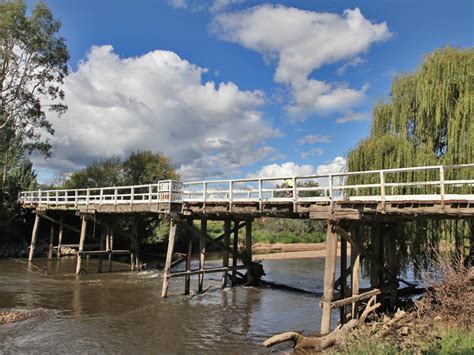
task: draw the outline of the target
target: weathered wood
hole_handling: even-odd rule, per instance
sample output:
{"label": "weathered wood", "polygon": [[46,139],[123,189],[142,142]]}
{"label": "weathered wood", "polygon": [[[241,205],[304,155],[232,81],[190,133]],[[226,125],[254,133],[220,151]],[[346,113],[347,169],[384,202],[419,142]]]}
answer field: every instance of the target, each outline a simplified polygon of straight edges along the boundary
{"label": "weathered wood", "polygon": [[36,244],[37,237],[40,221],[40,216],[37,214],[36,214],[33,228],[32,232],[32,236],[30,245],[29,256],[29,261],[32,261]]}
{"label": "weathered wood", "polygon": [[[193,236],[189,234],[188,238],[188,242],[186,258],[186,271],[191,271],[192,254]],[[185,277],[185,286],[184,295],[188,295],[190,291],[190,279],[191,281],[190,275]],[[192,219],[188,219],[187,223],[191,226],[193,225],[193,221]]]}
{"label": "weathered wood", "polygon": [[227,267],[209,268],[205,269],[201,270],[201,269],[190,270],[179,272],[174,272],[170,273],[169,277],[171,278],[182,277],[186,277],[196,275],[201,275],[213,273],[218,273],[231,271],[236,270],[244,269],[247,267],[244,265],[240,265],[235,267],[231,266]]}
{"label": "weathered wood", "polygon": [[369,291],[350,297],[338,300],[331,303],[331,308],[337,308],[341,307],[361,301],[372,297],[378,295],[382,293],[382,290],[378,289],[374,289]]}
{"label": "weathered wood", "polygon": [[113,246],[114,230],[111,226],[109,229],[108,244],[108,248],[106,249],[110,252],[108,256],[108,271],[110,272],[112,271],[113,261],[113,254],[112,256]]}
{"label": "weathered wood", "polygon": [[[106,240],[108,233],[108,227],[102,227],[101,231],[100,244],[100,251],[109,251],[107,250],[106,249]],[[101,273],[102,273],[103,269],[103,255],[105,254],[99,254],[98,267],[98,272]]]}
{"label": "weathered wood", "polygon": [[53,223],[52,225],[51,223],[50,228],[50,235],[48,251],[48,260],[52,260],[53,256],[54,237],[54,232],[55,232]]}
{"label": "weathered wood", "polygon": [[[351,265],[352,269],[351,278],[351,288],[353,297],[359,295],[360,282],[359,278],[360,274],[360,260],[361,256],[359,251],[355,247],[351,247]],[[353,301],[352,306],[351,319],[357,319],[358,303]],[[351,235],[354,240],[358,239],[357,233],[358,229],[356,226],[352,226],[351,231]]]}
{"label": "weathered wood", "polygon": [[169,285],[169,281],[171,270],[171,266],[172,258],[174,253],[174,249],[176,236],[177,226],[176,222],[172,220],[170,224],[170,229],[169,234],[167,254],[164,271],[163,272],[163,280],[161,297],[167,297],[167,294]]}
{"label": "weathered wood", "polygon": [[80,236],[79,249],[77,255],[76,274],[80,274],[81,269],[81,265],[82,259],[81,252],[83,252],[84,244],[86,235],[87,225],[87,221],[84,215],[81,218],[81,231]]}
{"label": "weathered wood", "polygon": [[[238,258],[238,245],[239,231],[237,228],[234,228],[233,238],[232,259],[232,267],[233,265],[232,274],[232,287],[234,287],[236,282],[237,276],[237,269],[236,269]],[[234,221],[234,226],[237,227],[239,224],[238,220]]]}
{"label": "weathered wood", "polygon": [[[207,228],[207,219],[202,219],[201,221],[199,241],[199,248],[200,252],[199,263],[199,268],[200,270],[204,270],[205,264],[206,242]],[[203,290],[204,274],[199,274],[198,287],[198,291],[200,294]]]}
{"label": "weathered wood", "polygon": [[[219,242],[223,239],[225,233],[224,233],[220,236],[216,238],[211,237],[207,232],[204,235],[206,242],[213,246],[217,247],[224,251],[225,247],[222,243]],[[192,233],[198,238],[200,239],[202,235],[203,235],[201,231],[199,230],[193,225],[184,224],[188,230]],[[173,267],[182,263],[186,261],[185,257],[174,261],[172,264],[172,268]],[[246,223],[242,223],[238,225],[239,229],[246,225],[244,224]],[[230,234],[234,232],[236,229],[236,227],[233,227],[230,232]],[[230,253],[231,252],[230,247],[228,249]],[[199,253],[199,250],[195,251]],[[202,217],[205,219],[207,218]],[[194,252],[193,255],[194,257]]]}
{"label": "weathered wood", "polygon": [[63,237],[64,223],[64,214],[62,213],[60,214],[59,227],[58,245],[57,250],[57,258],[59,259],[61,255],[62,241]]}
{"label": "weathered wood", "polygon": [[130,250],[115,250],[111,251],[103,250],[84,250],[86,251],[78,252],[77,253],[77,254],[84,255],[128,255],[133,255],[133,252]]}
{"label": "weathered wood", "polygon": [[372,258],[370,261],[370,283],[373,288],[378,288],[380,284],[379,275],[379,270],[376,265],[377,263],[382,265],[381,260],[380,250],[381,244],[380,225],[379,223],[375,223],[371,225],[371,230],[370,235],[371,241],[370,245]]}
{"label": "weathered wood", "polygon": [[[224,241],[223,260],[223,266],[224,268],[228,268],[229,264],[229,258],[230,236],[231,224],[230,220],[225,220],[224,223],[224,234],[225,232],[223,243]],[[227,275],[227,271],[226,271],[222,273],[222,288],[228,287],[227,286],[227,281],[228,277]]]}
{"label": "weathered wood", "polygon": [[[352,236],[339,226],[335,225],[335,229],[337,233],[347,240],[351,245],[351,247],[356,249],[359,254],[363,257],[373,262],[376,268],[383,271],[385,274],[396,278],[396,275],[394,275],[380,263],[378,259],[373,258],[370,252],[369,252],[356,240],[351,237]],[[404,283],[408,286],[414,286],[414,285],[403,280],[399,280]]]}
{"label": "weathered wood", "polygon": [[[347,273],[346,275],[347,269],[347,241],[343,238],[342,237],[340,242],[341,248],[340,260],[341,284],[341,297],[344,298],[347,296]],[[341,324],[344,324],[346,321],[346,311],[345,307],[341,307],[340,310],[340,316]]]}
{"label": "weathered wood", "polygon": [[[397,227],[394,223],[389,226],[389,230],[386,236],[386,241],[385,245],[387,245],[388,259],[388,267],[392,275],[390,278],[390,283],[394,284],[398,286],[396,276],[398,272],[398,266],[396,253],[397,249],[396,239],[397,235]],[[397,291],[398,287],[392,289],[390,296],[390,308],[394,311],[396,307],[397,297]]]}
{"label": "weathered wood", "polygon": [[246,255],[248,259],[247,262],[247,283],[252,285],[255,280],[252,279],[251,264],[252,266],[252,220],[247,220],[246,222],[245,239],[245,243]]}
{"label": "weathered wood", "polygon": [[333,223],[329,222],[327,227],[326,248],[325,268],[324,275],[324,284],[323,309],[321,323],[321,335],[327,334],[330,332],[331,310],[331,303],[334,296],[335,271],[336,267],[337,249],[337,235],[334,230]]}

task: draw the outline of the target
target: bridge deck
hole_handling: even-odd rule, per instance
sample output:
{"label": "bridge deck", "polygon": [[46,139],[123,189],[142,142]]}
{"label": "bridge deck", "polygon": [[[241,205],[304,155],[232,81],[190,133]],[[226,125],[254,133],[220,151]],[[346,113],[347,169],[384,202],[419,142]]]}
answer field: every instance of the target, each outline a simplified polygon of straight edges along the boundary
{"label": "bridge deck", "polygon": [[[463,165],[419,167],[321,175],[206,181],[184,183],[177,181],[168,180],[146,185],[64,190],[27,191],[20,194],[19,201],[23,207],[44,210],[66,210],[84,213],[157,213],[161,214],[174,213],[217,219],[231,216],[251,218],[267,216],[295,218],[335,219],[409,218],[415,216],[474,218],[474,164]],[[449,179],[449,176],[466,176],[466,179]],[[416,178],[409,182],[404,182],[408,174]],[[363,183],[351,183],[363,179]]]}

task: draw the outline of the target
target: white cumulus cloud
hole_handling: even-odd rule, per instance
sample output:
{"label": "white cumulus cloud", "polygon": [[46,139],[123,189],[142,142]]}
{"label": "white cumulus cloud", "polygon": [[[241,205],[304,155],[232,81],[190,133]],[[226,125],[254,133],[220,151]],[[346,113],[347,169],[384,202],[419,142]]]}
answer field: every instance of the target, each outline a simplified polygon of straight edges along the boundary
{"label": "white cumulus cloud", "polygon": [[344,61],[361,62],[360,56],[368,51],[372,44],[388,39],[391,35],[385,22],[374,23],[364,17],[358,8],[345,10],[342,15],[309,11],[278,5],[263,4],[240,12],[218,14],[214,19],[210,29],[221,39],[238,43],[263,55],[267,62],[276,61],[275,81],[286,85],[291,89],[291,101],[287,108],[289,112],[294,114],[295,119],[302,118],[311,113],[325,114],[336,111],[340,112],[346,110],[360,102],[364,97],[368,86],[365,85],[359,89],[350,88],[346,82],[327,82],[310,78],[311,73],[324,65]]}
{"label": "white cumulus cloud", "polygon": [[323,175],[334,173],[344,172],[347,165],[346,159],[340,156],[327,163],[316,166],[308,165],[299,165],[293,162],[288,162],[280,164],[272,164],[264,166],[256,172],[246,175],[250,178],[282,177],[291,176]]}
{"label": "white cumulus cloud", "polygon": [[239,173],[240,168],[274,153],[274,148],[265,145],[265,140],[278,134],[264,119],[259,108],[266,102],[262,91],[242,91],[232,82],[223,83],[202,82],[202,75],[206,70],[183,59],[173,52],[158,50],[133,58],[120,58],[110,45],[92,47],[84,61],[65,80],[64,89],[69,110],[62,118],[50,117],[56,132],[51,139],[55,155],[46,161],[37,158],[36,166],[43,170],[47,168],[67,172],[83,167],[94,160],[114,156],[126,157],[131,151],[148,149],[169,156],[185,179],[212,176],[226,176],[233,173]]}

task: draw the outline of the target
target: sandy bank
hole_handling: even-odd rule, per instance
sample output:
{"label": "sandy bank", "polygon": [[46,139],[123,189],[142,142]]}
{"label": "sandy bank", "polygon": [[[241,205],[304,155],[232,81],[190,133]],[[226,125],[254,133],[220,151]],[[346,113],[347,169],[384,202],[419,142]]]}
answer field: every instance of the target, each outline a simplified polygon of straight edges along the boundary
{"label": "sandy bank", "polygon": [[[268,244],[258,243],[254,245],[254,260],[268,260],[285,259],[308,258],[312,258],[325,257],[325,243],[303,243],[281,244],[282,243]],[[338,244],[338,255],[340,255],[340,244]]]}

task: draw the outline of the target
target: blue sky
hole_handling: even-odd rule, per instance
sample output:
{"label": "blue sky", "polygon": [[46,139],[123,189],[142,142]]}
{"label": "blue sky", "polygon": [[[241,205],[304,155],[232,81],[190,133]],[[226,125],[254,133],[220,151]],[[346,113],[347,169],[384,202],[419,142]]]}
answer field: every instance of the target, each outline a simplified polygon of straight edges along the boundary
{"label": "blue sky", "polygon": [[394,75],[415,69],[425,54],[444,46],[472,47],[474,36],[473,1],[267,1],[222,0],[204,1],[183,0],[157,1],[148,0],[130,1],[46,0],[55,16],[62,21],[61,35],[66,39],[70,54],[71,77],[65,84],[69,112],[59,119],[51,117],[57,133],[51,138],[55,155],[49,160],[36,159],[35,164],[41,180],[46,181],[59,172],[68,173],[102,157],[123,156],[136,149],[150,149],[168,154],[184,179],[303,173],[313,173],[342,168],[344,154],[369,132],[371,109],[377,101],[387,100]]}

